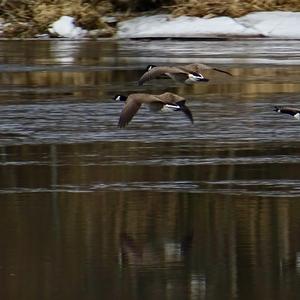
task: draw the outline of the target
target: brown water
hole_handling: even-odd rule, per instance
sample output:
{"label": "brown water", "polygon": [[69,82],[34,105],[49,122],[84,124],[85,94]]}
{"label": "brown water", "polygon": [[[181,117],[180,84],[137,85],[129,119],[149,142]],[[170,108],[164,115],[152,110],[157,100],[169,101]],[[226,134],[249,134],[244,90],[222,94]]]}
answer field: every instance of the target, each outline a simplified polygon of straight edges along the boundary
{"label": "brown water", "polygon": [[[275,104],[287,104],[300,108],[300,53],[298,41],[251,41],[0,41],[0,261],[0,299],[243,299],[298,299],[300,292],[300,122],[290,117],[272,112]],[[135,91],[158,93],[171,90],[185,96],[196,120],[193,126],[179,113],[154,115],[142,108],[126,129],[121,130],[116,126],[122,105],[112,100],[113,95]],[[147,64],[187,63],[192,61],[210,63],[234,73],[235,77],[219,76],[207,83],[194,86],[181,86],[169,80],[156,80],[138,88],[136,81]]]}

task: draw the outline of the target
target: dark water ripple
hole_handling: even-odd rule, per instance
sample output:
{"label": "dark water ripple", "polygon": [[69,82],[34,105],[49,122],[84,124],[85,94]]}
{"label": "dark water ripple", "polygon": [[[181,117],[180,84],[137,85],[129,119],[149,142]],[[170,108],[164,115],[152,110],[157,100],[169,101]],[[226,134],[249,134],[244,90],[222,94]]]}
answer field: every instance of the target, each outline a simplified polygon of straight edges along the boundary
{"label": "dark water ripple", "polygon": [[[52,40],[48,41],[1,41],[0,104],[0,250],[1,299],[15,299],[19,293],[25,299],[192,299],[256,299],[261,300],[296,299],[300,292],[300,201],[300,159],[299,120],[273,112],[273,105],[289,105],[300,108],[300,54],[298,41],[260,40],[200,41],[143,41],[121,40],[74,41]],[[117,123],[123,105],[112,100],[114,94],[138,92],[161,93],[167,90],[185,96],[196,121],[193,126],[181,113],[152,115],[146,108],[139,111],[127,128],[119,130]],[[193,61],[209,63],[232,72],[235,76],[219,78],[203,85],[183,86],[171,81],[157,80],[138,88],[137,79],[147,64],[189,63]]]}
{"label": "dark water ripple", "polygon": [[183,140],[187,141],[192,140],[214,141],[218,143],[273,141],[290,141],[297,140],[298,136],[300,123],[291,117],[274,113],[272,109],[272,98],[269,103],[265,103],[264,106],[253,103],[233,104],[232,102],[224,103],[220,101],[218,109],[208,103],[191,101],[190,105],[195,117],[195,124],[191,125],[180,112],[173,114],[152,114],[146,109],[141,109],[127,129],[119,129],[117,125],[118,117],[123,105],[107,101],[103,102],[64,103],[59,102],[10,105],[3,105],[1,109],[0,130],[0,140],[2,145],[46,143],[72,143],[92,141],[112,141],[121,140],[125,141],[132,140],[148,142]]}
{"label": "dark water ripple", "polygon": [[285,198],[300,197],[300,180],[231,180],[203,182],[201,181],[171,181],[163,181],[151,182],[147,181],[135,182],[129,182],[97,183],[88,186],[80,185],[56,185],[50,188],[25,188],[20,187],[10,188],[4,188],[0,189],[0,194],[31,194],[76,193],[86,193],[109,192],[113,191],[118,192],[136,192],[141,191],[155,193],[169,193],[214,194],[239,195],[246,195],[264,197]]}

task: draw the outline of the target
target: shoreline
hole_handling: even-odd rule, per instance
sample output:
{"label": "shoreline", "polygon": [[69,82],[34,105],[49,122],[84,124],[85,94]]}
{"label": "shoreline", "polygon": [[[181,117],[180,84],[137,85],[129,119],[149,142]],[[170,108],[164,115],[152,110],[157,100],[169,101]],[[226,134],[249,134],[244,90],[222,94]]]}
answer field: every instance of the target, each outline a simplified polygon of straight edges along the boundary
{"label": "shoreline", "polygon": [[[124,21],[120,21],[115,17],[103,17],[103,20],[107,20],[107,28],[88,30],[77,25],[74,17],[66,16],[62,16],[47,27],[49,28],[42,34],[38,34],[32,37],[12,37],[0,36],[0,40],[72,40],[76,41],[85,40],[121,40],[125,39],[140,40],[146,39],[155,40],[173,39],[176,40],[239,40],[244,39],[249,40],[254,39],[265,40],[269,39],[288,40],[300,40],[300,12],[272,11],[270,12],[253,12],[241,17],[235,18],[225,16],[209,17],[203,17],[205,18],[184,16],[175,17],[169,14],[164,14],[144,15],[131,18]],[[6,24],[1,23],[1,27],[4,28]]]}
{"label": "shoreline", "polygon": [[134,38],[134,37],[129,38],[111,37],[89,38],[74,38],[52,37],[47,37],[43,38],[39,37],[17,38],[19,37],[11,38],[0,38],[0,42],[13,41],[69,41],[78,42],[97,41],[101,42],[102,41],[124,41],[128,40],[133,41],[146,41],[148,40],[153,41],[157,41],[161,40],[164,41],[168,40],[173,41],[210,41],[208,42],[219,41],[267,41],[300,41],[300,37],[298,38],[286,38],[264,37],[237,37],[231,36],[229,37],[191,37],[187,38],[173,37],[138,37]]}
{"label": "shoreline", "polygon": [[273,12],[258,12],[250,13],[242,17],[234,18],[222,16],[223,17],[203,18],[182,16],[176,18],[167,14],[139,17],[118,23],[117,37],[126,38],[220,38],[269,38],[292,39],[300,39],[300,12],[289,12],[275,11]]}

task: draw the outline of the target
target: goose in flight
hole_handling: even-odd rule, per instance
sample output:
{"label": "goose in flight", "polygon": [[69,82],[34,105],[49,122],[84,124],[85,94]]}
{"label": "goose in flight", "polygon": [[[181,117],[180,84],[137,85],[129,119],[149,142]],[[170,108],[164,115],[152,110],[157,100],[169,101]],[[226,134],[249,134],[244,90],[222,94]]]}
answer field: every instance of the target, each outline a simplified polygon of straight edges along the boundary
{"label": "goose in flight", "polygon": [[167,92],[159,95],[155,95],[143,93],[134,93],[127,96],[121,95],[116,95],[113,100],[120,101],[124,101],[125,105],[120,115],[118,125],[122,128],[126,126],[130,122],[141,106],[141,105],[145,104],[149,106],[150,110],[155,112],[164,111],[182,111],[189,120],[193,123],[193,117],[191,112],[187,106],[185,105],[186,99],[174,93]]}
{"label": "goose in flight", "polygon": [[187,84],[191,84],[201,82],[206,82],[210,80],[201,73],[206,70],[212,70],[226,74],[232,76],[232,74],[224,70],[214,68],[204,64],[199,64],[195,63],[193,64],[184,65],[176,66],[162,66],[148,65],[145,72],[138,81],[138,85],[143,85],[147,81],[165,76],[166,76],[178,82]]}
{"label": "goose in flight", "polygon": [[275,111],[279,113],[283,113],[288,114],[299,120],[300,118],[300,109],[293,108],[291,107],[279,106],[275,106],[274,108],[274,112]]}

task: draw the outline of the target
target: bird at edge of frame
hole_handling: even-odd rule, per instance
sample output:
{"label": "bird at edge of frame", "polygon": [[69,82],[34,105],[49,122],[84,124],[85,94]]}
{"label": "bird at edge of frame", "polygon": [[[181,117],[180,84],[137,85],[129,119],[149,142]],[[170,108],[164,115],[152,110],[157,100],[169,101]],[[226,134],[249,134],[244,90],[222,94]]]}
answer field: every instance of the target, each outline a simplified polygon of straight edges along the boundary
{"label": "bird at edge of frame", "polygon": [[121,95],[115,95],[114,100],[118,101],[125,102],[123,109],[120,114],[118,125],[120,128],[124,128],[132,119],[138,111],[143,104],[148,105],[150,110],[153,112],[176,111],[181,111],[193,124],[193,118],[192,113],[186,105],[186,99],[174,93],[167,92],[159,95],[148,94],[144,93],[133,93],[127,96]]}
{"label": "bird at edge of frame", "polygon": [[219,69],[203,64],[194,63],[194,64],[183,65],[173,66],[162,66],[148,65],[145,72],[138,81],[138,85],[143,85],[144,83],[153,79],[166,78],[170,78],[177,82],[188,84],[192,84],[202,82],[207,82],[210,80],[203,75],[203,71],[207,70],[211,70],[233,76],[231,73],[224,70]]}
{"label": "bird at edge of frame", "polygon": [[300,109],[292,108],[294,107],[280,106],[275,106],[274,109],[275,112],[286,114],[290,115],[299,120],[300,120]]}

